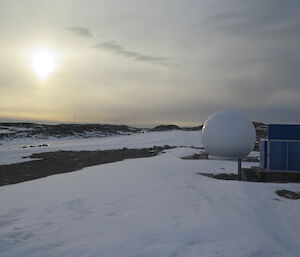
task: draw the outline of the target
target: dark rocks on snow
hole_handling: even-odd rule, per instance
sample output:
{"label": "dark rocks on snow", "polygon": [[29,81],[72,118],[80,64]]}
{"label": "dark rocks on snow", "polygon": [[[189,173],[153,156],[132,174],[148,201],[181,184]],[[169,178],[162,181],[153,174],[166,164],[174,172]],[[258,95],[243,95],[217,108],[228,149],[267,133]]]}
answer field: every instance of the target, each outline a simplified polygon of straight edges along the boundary
{"label": "dark rocks on snow", "polygon": [[277,190],[276,193],[280,196],[288,199],[295,200],[300,199],[300,192],[295,192],[287,190]]}
{"label": "dark rocks on snow", "polygon": [[37,158],[39,159],[26,162],[7,165],[0,165],[0,186],[17,183],[40,178],[55,174],[71,172],[90,166],[119,161],[131,158],[150,157],[154,156],[162,152],[163,150],[167,149],[176,148],[166,145],[161,147],[155,146],[150,148],[134,149],[128,149],[126,148],[113,150],[93,151],[61,151],[40,153],[36,153],[26,158]]}
{"label": "dark rocks on snow", "polygon": [[63,137],[70,137],[74,136],[79,137],[105,136],[135,133],[141,132],[143,129],[122,125],[98,124],[67,124],[49,125],[45,124],[25,123],[0,123],[0,129],[5,129],[9,131],[0,134],[0,139],[7,139],[31,137],[45,138],[52,137],[62,138]]}
{"label": "dark rocks on snow", "polygon": [[176,125],[161,125],[154,127],[155,128],[148,130],[151,131],[162,131],[177,130],[182,130],[182,128],[181,128]]}

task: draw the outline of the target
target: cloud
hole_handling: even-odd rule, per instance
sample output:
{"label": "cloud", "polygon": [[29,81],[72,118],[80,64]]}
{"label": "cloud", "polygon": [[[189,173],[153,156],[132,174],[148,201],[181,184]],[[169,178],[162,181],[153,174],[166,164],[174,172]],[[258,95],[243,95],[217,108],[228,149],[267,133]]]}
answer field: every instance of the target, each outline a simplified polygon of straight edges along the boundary
{"label": "cloud", "polygon": [[[300,79],[299,69],[300,65],[299,45],[300,35],[300,18],[299,14],[300,6],[300,1],[291,1],[287,4],[279,0],[269,1],[253,0],[246,3],[239,1],[232,1],[236,3],[228,8],[218,8],[201,20],[197,20],[189,31],[203,48],[209,45],[211,55],[206,60],[204,76],[212,81],[210,89],[205,92],[207,98],[214,93],[218,98],[211,101],[216,106],[231,108],[230,103],[234,104],[233,108],[238,108],[250,114],[256,119],[272,122],[300,122],[300,103],[297,98],[300,93],[299,83]],[[219,99],[223,100],[226,104],[220,103]]]}
{"label": "cloud", "polygon": [[122,46],[114,41],[105,41],[107,42],[102,42],[97,44],[92,47],[96,48],[100,48],[107,51],[112,52],[117,55],[123,56],[124,57],[133,59],[137,61],[146,62],[161,65],[168,66],[167,59],[165,58],[147,55],[133,51],[130,51],[126,49]]}
{"label": "cloud", "polygon": [[225,35],[237,36],[254,39],[260,39],[261,37],[265,40],[270,39],[276,39],[276,37],[292,36],[299,33],[297,29],[300,24],[299,11],[300,5],[299,1],[291,1],[287,4],[279,0],[268,0],[264,1],[255,0],[243,3],[237,1],[233,8],[219,11],[219,12],[209,17],[206,21],[206,25],[210,26],[210,30]]}
{"label": "cloud", "polygon": [[71,27],[66,30],[68,30],[72,32],[77,34],[78,35],[89,37],[93,37],[93,35],[90,31],[89,29],[80,27]]}

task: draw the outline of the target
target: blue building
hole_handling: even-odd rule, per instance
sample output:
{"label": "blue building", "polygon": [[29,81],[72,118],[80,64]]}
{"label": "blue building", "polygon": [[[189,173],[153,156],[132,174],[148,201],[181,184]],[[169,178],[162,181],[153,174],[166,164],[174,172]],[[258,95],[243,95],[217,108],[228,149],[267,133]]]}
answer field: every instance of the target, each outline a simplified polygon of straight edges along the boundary
{"label": "blue building", "polygon": [[266,137],[260,141],[260,166],[268,171],[275,171],[300,172],[300,125],[280,124],[271,124],[267,126]]}

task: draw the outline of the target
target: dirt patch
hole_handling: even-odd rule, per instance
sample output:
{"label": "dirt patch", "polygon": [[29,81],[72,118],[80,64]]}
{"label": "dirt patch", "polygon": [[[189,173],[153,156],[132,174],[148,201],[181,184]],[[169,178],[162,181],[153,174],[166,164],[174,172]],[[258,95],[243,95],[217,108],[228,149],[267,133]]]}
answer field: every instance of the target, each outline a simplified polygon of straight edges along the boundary
{"label": "dirt patch", "polygon": [[293,200],[297,200],[300,199],[300,192],[295,192],[287,190],[277,190],[276,192],[279,196],[289,199]]}
{"label": "dirt patch", "polygon": [[[201,154],[196,154],[189,156],[182,157],[181,159],[188,160],[194,160],[205,159],[209,159],[209,155],[206,153],[199,153]],[[259,162],[259,161],[258,157],[247,157],[243,159],[243,162]],[[199,148],[191,147],[189,148],[199,149],[203,150],[203,148]]]}
{"label": "dirt patch", "polygon": [[237,174],[229,173],[231,174],[217,174],[213,176],[215,179],[226,180],[237,180],[238,178]]}
{"label": "dirt patch", "polygon": [[197,173],[197,174],[211,178],[222,180],[237,180],[237,175],[232,173],[226,174],[221,174],[205,173]]}
{"label": "dirt patch", "polygon": [[162,150],[176,148],[166,145],[162,147],[157,147],[137,149],[128,149],[126,148],[114,150],[94,151],[59,151],[33,154],[26,158],[39,158],[39,160],[34,160],[27,162],[5,165],[0,165],[0,186],[18,183],[44,177],[51,175],[76,171],[86,167],[102,164],[120,161],[127,159],[133,158],[150,157],[158,155]]}
{"label": "dirt patch", "polygon": [[189,156],[182,157],[181,159],[188,160],[193,160],[204,159],[208,159],[208,154],[204,153],[200,153],[202,154],[196,154]]}

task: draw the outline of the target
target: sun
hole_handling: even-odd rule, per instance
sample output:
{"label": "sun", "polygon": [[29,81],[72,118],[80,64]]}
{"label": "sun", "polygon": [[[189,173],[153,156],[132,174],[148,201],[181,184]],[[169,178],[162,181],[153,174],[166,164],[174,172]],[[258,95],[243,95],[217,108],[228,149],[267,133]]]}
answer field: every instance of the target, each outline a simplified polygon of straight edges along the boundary
{"label": "sun", "polygon": [[57,68],[57,53],[53,50],[49,48],[43,47],[41,47],[30,51],[29,57],[30,67],[32,71],[36,74],[39,79],[46,80]]}

